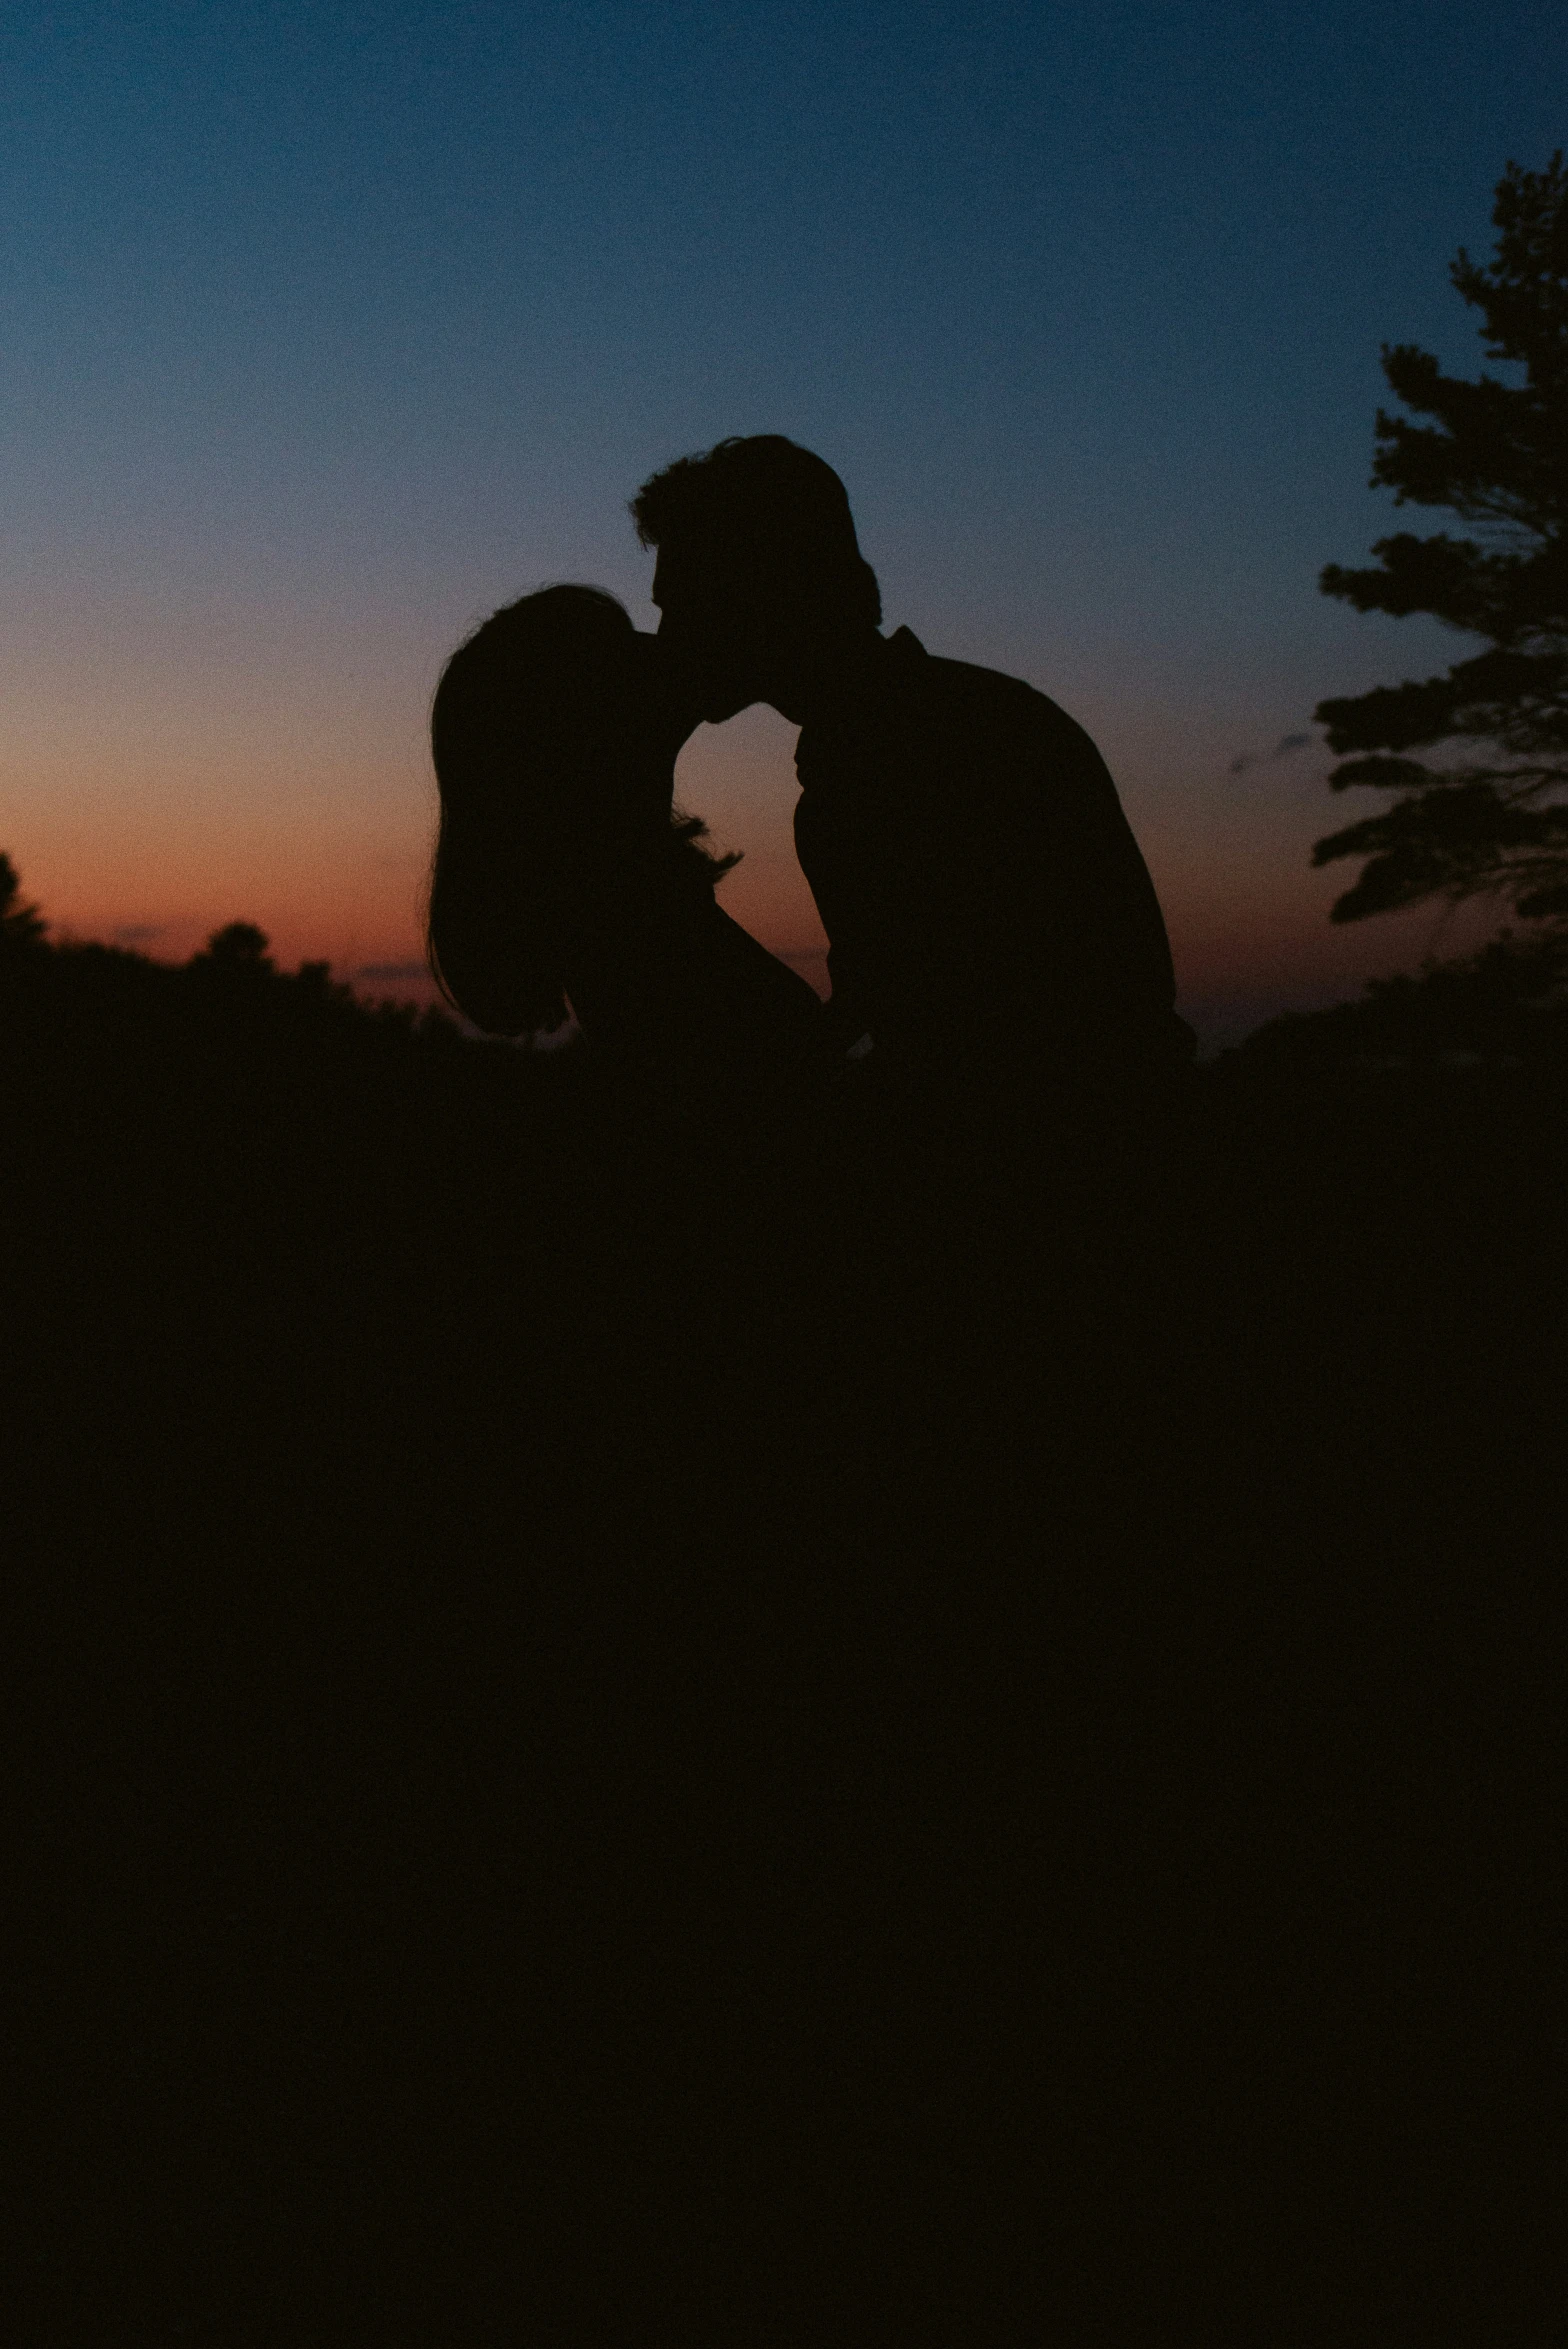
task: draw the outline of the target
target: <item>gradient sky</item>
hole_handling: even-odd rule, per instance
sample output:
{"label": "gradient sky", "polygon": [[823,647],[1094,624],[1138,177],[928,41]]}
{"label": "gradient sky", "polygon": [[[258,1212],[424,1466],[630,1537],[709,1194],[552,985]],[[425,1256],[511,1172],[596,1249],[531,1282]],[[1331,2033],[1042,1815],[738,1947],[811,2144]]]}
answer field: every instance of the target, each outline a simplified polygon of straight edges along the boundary
{"label": "gradient sky", "polygon": [[[325,954],[345,973],[413,965],[433,800],[424,726],[443,656],[494,605],[557,577],[602,582],[655,622],[624,499],[654,467],[731,432],[786,431],[840,469],[893,626],[1038,683],[1091,729],[1110,764],[1166,905],[1185,1007],[1212,1042],[1474,934],[1428,913],[1334,931],[1325,913],[1354,868],[1311,874],[1309,842],[1343,820],[1309,716],[1317,699],[1445,666],[1465,644],[1429,622],[1357,617],[1314,592],[1323,561],[1358,559],[1395,510],[1366,487],[1382,340],[1417,340],[1472,373],[1481,347],[1445,272],[1457,244],[1489,250],[1491,190],[1509,157],[1536,168],[1568,137],[1568,20],[1558,0],[1289,7],[1117,0],[1071,5],[520,5],[199,4],[10,10],[0,28],[3,467],[0,840],[57,926],[182,957],[223,919],[259,920],[283,961]],[[761,710],[699,735],[683,754],[681,793],[747,861],[724,887],[728,908],[815,977],[820,932],[790,847],[792,729]]]}

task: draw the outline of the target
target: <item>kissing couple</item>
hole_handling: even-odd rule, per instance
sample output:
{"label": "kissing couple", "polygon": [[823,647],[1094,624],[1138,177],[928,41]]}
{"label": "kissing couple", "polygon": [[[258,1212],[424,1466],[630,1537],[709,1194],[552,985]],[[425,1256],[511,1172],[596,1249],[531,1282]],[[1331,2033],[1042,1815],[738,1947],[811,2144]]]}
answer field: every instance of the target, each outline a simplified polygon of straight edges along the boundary
{"label": "kissing couple", "polygon": [[[1175,1015],[1172,961],[1157,896],[1108,772],[1088,734],[1046,696],[1007,675],[929,654],[907,627],[884,637],[879,581],[861,554],[844,484],[822,459],[782,436],[732,438],[653,475],[630,503],[640,542],[655,553],[656,635],[640,634],[617,599],[591,586],[553,585],[498,610],[450,657],[433,702],[432,740],[441,811],[428,914],[429,962],[445,996],[482,1031],[513,1036],[557,1028],[571,1011],[597,1056],[675,1080],[684,1072],[735,1085],[865,1070],[916,1100],[1130,1106],[1162,1092],[1192,1057],[1192,1034]],[[735,859],[709,853],[703,823],[673,805],[675,758],[698,723],[724,720],[761,701],[800,727],[795,846],[828,937],[829,1003],[722,911],[714,891]]]}

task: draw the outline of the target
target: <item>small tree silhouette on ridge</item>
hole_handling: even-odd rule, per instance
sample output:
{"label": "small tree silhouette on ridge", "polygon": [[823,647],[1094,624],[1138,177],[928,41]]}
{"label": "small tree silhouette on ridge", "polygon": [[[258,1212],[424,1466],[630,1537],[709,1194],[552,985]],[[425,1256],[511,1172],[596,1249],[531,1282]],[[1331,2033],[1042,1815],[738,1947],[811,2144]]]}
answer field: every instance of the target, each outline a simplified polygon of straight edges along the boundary
{"label": "small tree silhouette on ridge", "polygon": [[9,856],[0,851],[0,948],[24,951],[44,943],[47,926],[37,906],[23,902],[20,896],[20,877]]}

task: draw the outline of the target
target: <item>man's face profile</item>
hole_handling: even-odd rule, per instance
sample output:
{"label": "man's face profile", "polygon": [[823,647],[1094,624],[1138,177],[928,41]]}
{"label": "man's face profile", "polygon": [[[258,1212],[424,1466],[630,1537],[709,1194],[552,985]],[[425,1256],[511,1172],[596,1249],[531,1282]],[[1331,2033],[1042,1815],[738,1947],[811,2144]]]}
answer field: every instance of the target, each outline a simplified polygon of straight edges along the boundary
{"label": "man's face profile", "polygon": [[764,670],[767,630],[756,585],[733,571],[717,572],[659,549],[651,596],[661,615],[658,636],[685,671],[706,721],[719,724],[766,695]]}

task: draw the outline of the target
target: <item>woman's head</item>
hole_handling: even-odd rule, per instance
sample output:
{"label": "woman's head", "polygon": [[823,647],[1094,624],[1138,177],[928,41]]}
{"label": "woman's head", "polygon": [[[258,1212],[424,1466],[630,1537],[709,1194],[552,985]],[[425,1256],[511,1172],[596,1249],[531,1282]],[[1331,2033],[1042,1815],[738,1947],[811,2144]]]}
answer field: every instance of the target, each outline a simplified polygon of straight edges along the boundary
{"label": "woman's head", "polygon": [[[595,884],[622,844],[670,834],[673,758],[693,721],[674,710],[654,639],[638,635],[624,609],[611,595],[589,587],[556,585],[494,613],[449,659],[432,707],[432,749],[441,803],[427,926],[429,963],[445,995],[478,1026],[493,1033],[515,1034],[558,1026],[567,1014],[565,974],[573,936]],[[677,837],[693,842],[701,826],[674,825]]]}

